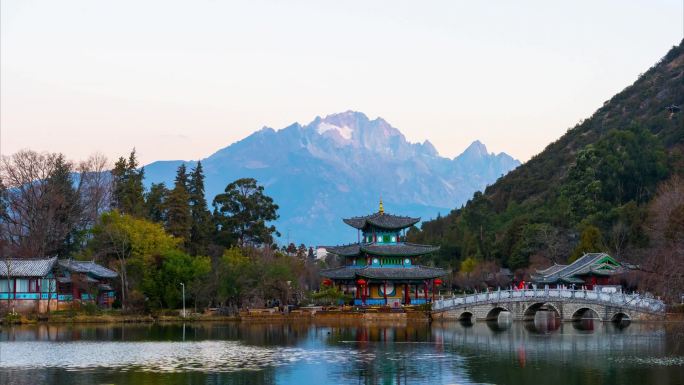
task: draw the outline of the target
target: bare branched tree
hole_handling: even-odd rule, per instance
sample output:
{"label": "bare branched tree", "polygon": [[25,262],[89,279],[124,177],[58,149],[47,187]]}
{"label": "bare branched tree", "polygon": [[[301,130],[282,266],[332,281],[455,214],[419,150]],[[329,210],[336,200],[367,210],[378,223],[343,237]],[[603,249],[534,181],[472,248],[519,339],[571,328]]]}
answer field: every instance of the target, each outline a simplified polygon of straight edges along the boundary
{"label": "bare branched tree", "polygon": [[650,244],[647,254],[641,260],[641,267],[646,272],[644,286],[672,302],[678,301],[684,292],[684,179],[675,176],[661,185],[655,198],[650,205],[650,217],[648,225]]}
{"label": "bare branched tree", "polygon": [[85,228],[90,228],[94,226],[101,214],[105,211],[109,209],[112,197],[112,182],[110,170],[111,166],[107,158],[103,154],[95,153],[86,160],[79,163],[78,169],[80,180],[82,184],[80,198],[83,211],[82,221],[81,225]]}
{"label": "bare branched tree", "polygon": [[98,216],[107,205],[110,195],[108,161],[101,155],[94,155],[76,168],[73,163],[66,160],[63,155],[52,153],[40,153],[28,150],[22,150],[10,156],[4,157],[0,160],[0,180],[2,184],[0,191],[0,237],[5,243],[8,253],[15,257],[31,257],[67,254],[85,232],[93,226]]}

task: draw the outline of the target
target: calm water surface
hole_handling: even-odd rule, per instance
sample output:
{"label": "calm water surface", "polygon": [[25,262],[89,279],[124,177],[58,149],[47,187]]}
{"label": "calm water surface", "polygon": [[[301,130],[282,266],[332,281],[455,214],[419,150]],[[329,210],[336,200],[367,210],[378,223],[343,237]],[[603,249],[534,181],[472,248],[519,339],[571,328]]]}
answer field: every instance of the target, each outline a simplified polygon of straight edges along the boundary
{"label": "calm water surface", "polygon": [[503,322],[466,324],[454,323],[413,324],[405,325],[354,323],[345,324],[293,323],[263,324],[231,323],[211,323],[176,325],[33,325],[0,329],[0,384],[344,384],[594,384],[684,384],[684,326],[680,324],[632,324],[626,327],[586,320],[579,324],[537,320],[533,323]]}

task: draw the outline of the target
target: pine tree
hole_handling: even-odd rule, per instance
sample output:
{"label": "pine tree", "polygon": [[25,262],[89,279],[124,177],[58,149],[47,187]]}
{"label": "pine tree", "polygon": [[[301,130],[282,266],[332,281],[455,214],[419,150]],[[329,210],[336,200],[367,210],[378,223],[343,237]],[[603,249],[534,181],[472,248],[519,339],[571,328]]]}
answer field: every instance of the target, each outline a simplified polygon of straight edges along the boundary
{"label": "pine tree", "polygon": [[166,219],[166,210],[164,205],[169,194],[169,192],[164,183],[153,183],[151,186],[149,191],[146,195],[146,199],[145,203],[146,207],[146,215],[149,220],[160,223],[164,223]]}
{"label": "pine tree", "polygon": [[68,256],[78,245],[80,234],[77,225],[80,215],[80,209],[79,194],[75,187],[71,164],[66,161],[63,155],[59,153],[54,162],[54,166],[46,182],[45,189],[44,211],[51,214],[51,220],[46,220],[46,250],[46,255]]}
{"label": "pine tree", "polygon": [[573,251],[568,260],[568,262],[573,262],[583,255],[587,253],[599,252],[604,251],[605,248],[602,241],[602,236],[600,230],[596,226],[588,225],[584,227],[580,236],[580,242]]}
{"label": "pine tree", "polygon": [[206,254],[209,242],[211,238],[214,228],[211,214],[209,210],[205,196],[204,178],[202,165],[199,160],[196,166],[191,173],[191,177],[188,188],[192,220],[192,224],[189,247],[188,248],[191,254],[196,255],[202,255]]}
{"label": "pine tree", "polygon": [[181,238],[187,247],[190,238],[190,234],[192,223],[191,211],[189,202],[190,196],[187,189],[188,183],[188,178],[185,164],[181,164],[178,169],[174,187],[168,195],[165,206],[166,210],[166,228],[168,232],[178,238]]}
{"label": "pine tree", "polygon": [[113,183],[113,195],[112,204],[113,208],[117,209],[122,213],[129,214],[138,217],[143,217],[145,212],[144,189],[143,185],[144,173],[144,168],[138,169],[138,163],[135,150],[134,148],[127,159],[120,157],[112,171]]}
{"label": "pine tree", "polygon": [[278,219],[278,205],[274,203],[272,198],[264,194],[264,187],[257,184],[256,180],[252,178],[241,178],[231,183],[225,188],[225,192],[216,196],[213,201],[214,211],[214,217],[217,227],[216,242],[227,247],[236,244],[245,244],[256,245],[271,244],[273,240],[273,234],[280,236],[274,225],[268,225],[267,223]]}

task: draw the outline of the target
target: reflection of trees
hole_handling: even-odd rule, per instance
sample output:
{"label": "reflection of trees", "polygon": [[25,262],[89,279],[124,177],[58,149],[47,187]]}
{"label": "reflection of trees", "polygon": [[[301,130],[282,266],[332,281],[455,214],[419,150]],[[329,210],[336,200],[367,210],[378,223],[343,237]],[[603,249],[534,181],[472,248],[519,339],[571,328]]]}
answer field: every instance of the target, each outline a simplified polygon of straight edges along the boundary
{"label": "reflection of trees", "polygon": [[0,384],[36,384],[45,383],[71,385],[106,383],[121,384],[171,385],[202,384],[261,385],[270,385],[276,383],[276,372],[274,368],[268,368],[258,371],[248,371],[224,373],[183,372],[179,373],[160,373],[136,371],[107,370],[101,371],[70,371],[60,368],[47,368],[43,369],[31,369],[19,371],[0,371]]}
{"label": "reflection of trees", "polygon": [[187,341],[217,340],[238,340],[248,345],[263,346],[294,346],[300,343],[307,336],[310,325],[305,323],[253,324],[241,323],[202,323],[182,324],[178,323],[160,324],[156,323],[138,324],[56,324],[21,325],[4,328],[0,332],[0,341],[151,341],[155,342],[164,341],[182,341],[184,334]]}
{"label": "reflection of trees", "polygon": [[430,325],[422,323],[384,326],[361,323],[349,326],[335,326],[319,328],[326,333],[328,344],[345,349],[341,354],[346,354],[350,359],[339,367],[335,367],[333,376],[342,378],[341,382],[367,384],[387,383],[398,384],[432,382],[439,383],[455,377],[463,371],[456,355],[444,360],[441,336],[434,336]]}
{"label": "reflection of trees", "polygon": [[[494,331],[485,323],[477,322],[467,328],[457,323],[418,323],[384,325],[350,322],[344,325],[319,323],[206,323],[182,324],[104,325],[25,325],[0,329],[0,343],[10,341],[182,341],[183,332],[187,341],[239,341],[237,355],[234,347],[228,355],[210,343],[205,357],[198,349],[202,371],[186,370],[170,373],[160,373],[131,367],[124,371],[111,367],[99,367],[95,370],[71,371],[60,368],[22,369],[10,378],[6,372],[0,371],[0,383],[48,382],[62,384],[113,383],[178,384],[192,383],[273,384],[284,379],[303,382],[311,382],[309,368],[314,368],[331,383],[392,384],[419,383],[551,383],[564,384],[587,383],[670,383],[682,378],[681,367],[638,364],[628,360],[637,358],[681,356],[684,352],[684,328],[679,325],[667,325],[665,334],[663,325],[632,323],[629,327],[621,329],[610,323],[593,322],[590,328],[567,323],[562,324],[555,330],[529,332],[522,323],[513,322],[508,330]],[[254,349],[266,352],[266,357],[250,369],[238,365],[255,363]],[[290,363],[290,352],[300,357]],[[533,322],[532,327],[547,327]],[[238,362],[237,368],[228,362]]]}
{"label": "reflection of trees", "polygon": [[[493,332],[485,323],[475,323],[471,328],[464,328],[457,323],[435,324],[433,335],[442,335],[446,353],[464,355],[472,382],[495,383],[553,383],[560,384],[595,383],[668,383],[667,378],[678,378],[682,376],[677,366],[654,367],[650,365],[630,364],[630,358],[652,357],[659,358],[682,354],[682,347],[667,347],[675,339],[669,330],[666,336],[660,324],[632,324],[628,327],[620,329],[611,323],[592,323],[593,331],[570,324],[560,324],[557,330],[549,330],[538,322],[529,322],[528,324],[516,323],[506,332]],[[539,330],[532,333],[526,329],[541,326],[545,331],[543,335]]]}

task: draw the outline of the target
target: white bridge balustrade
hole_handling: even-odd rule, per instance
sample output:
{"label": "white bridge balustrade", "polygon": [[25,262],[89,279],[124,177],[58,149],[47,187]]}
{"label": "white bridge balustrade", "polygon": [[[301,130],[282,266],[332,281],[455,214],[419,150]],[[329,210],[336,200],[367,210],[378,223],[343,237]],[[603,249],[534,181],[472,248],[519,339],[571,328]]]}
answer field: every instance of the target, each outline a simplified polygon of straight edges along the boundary
{"label": "white bridge balustrade", "polygon": [[613,319],[617,316],[629,319],[640,319],[646,316],[664,316],[666,307],[663,301],[636,293],[631,294],[619,293],[609,293],[587,290],[537,288],[520,290],[500,290],[446,298],[441,298],[433,303],[432,308],[433,313],[437,315],[448,312],[451,316],[444,316],[440,318],[461,318],[462,314],[480,314],[476,318],[485,319],[492,309],[502,309],[512,312],[515,319],[522,319],[530,314],[527,309],[534,304],[538,308],[546,303],[559,313],[566,320],[575,319],[577,312],[587,309],[594,311],[602,319],[607,321]]}

